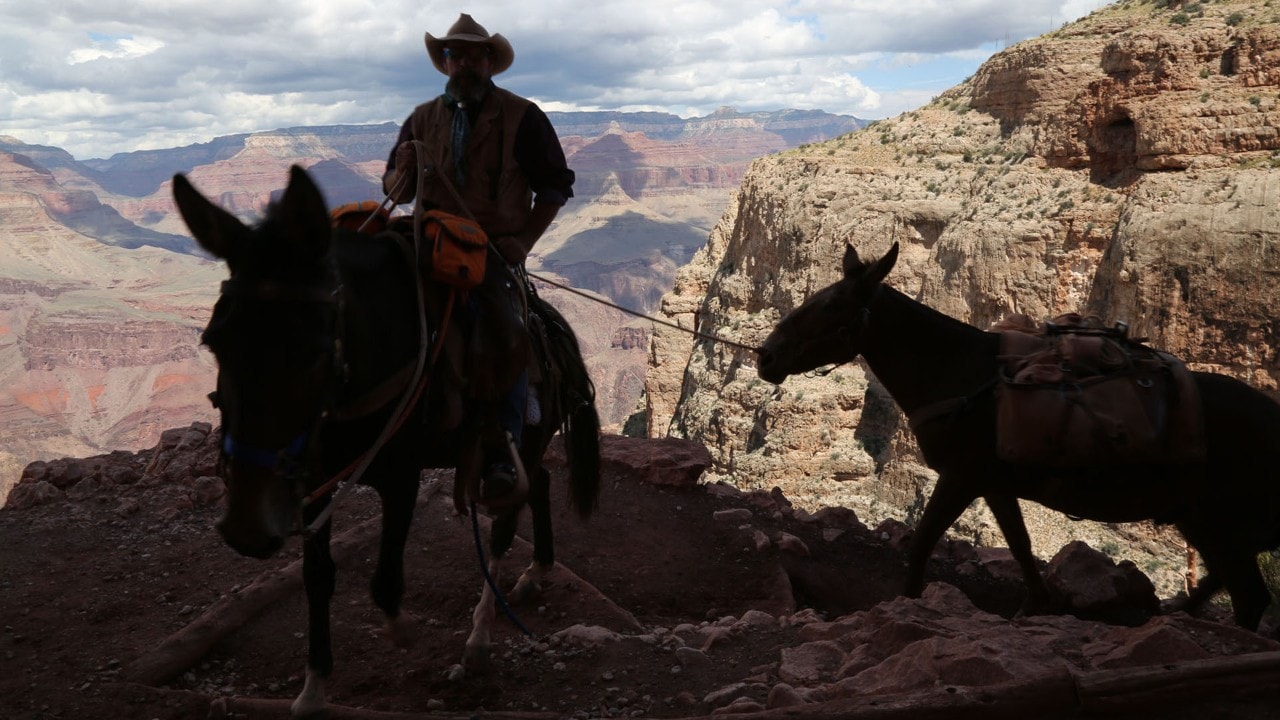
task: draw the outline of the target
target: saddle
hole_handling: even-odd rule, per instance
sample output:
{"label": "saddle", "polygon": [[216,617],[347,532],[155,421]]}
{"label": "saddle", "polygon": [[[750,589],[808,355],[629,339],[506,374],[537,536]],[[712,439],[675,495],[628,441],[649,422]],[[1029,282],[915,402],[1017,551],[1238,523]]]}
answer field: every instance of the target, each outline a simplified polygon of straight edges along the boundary
{"label": "saddle", "polygon": [[1060,467],[1202,462],[1206,456],[1202,412],[1197,386],[1183,362],[1169,354],[1148,347],[1128,337],[1124,324],[1105,329],[1098,320],[1073,313],[1058,317],[1038,327],[1024,316],[1016,316],[991,328],[1002,335],[996,389],[996,437],[998,457],[1010,463]]}
{"label": "saddle", "polygon": [[[419,252],[419,273],[427,282],[427,312],[437,326],[438,359],[434,376],[438,384],[435,390],[444,399],[444,412],[432,419],[439,430],[457,429],[466,416],[465,400],[492,401],[515,382],[525,367],[510,360],[531,357],[522,282],[515,282],[502,263],[486,263],[487,239],[481,229],[463,218],[433,211],[421,219],[425,249]],[[374,235],[388,231],[410,241],[414,237],[414,220],[408,216],[392,217],[373,200],[337,206],[330,212],[333,225]],[[526,361],[530,374],[530,397],[537,377],[537,363]]]}

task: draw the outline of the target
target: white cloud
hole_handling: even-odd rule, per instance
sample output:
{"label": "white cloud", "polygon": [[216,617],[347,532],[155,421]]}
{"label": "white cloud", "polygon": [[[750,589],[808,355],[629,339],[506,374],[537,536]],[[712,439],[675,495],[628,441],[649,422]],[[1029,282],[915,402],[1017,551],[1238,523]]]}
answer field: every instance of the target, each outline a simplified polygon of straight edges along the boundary
{"label": "white cloud", "polygon": [[[400,122],[414,105],[441,91],[444,79],[430,66],[422,42],[423,30],[442,36],[457,17],[457,6],[433,0],[99,0],[8,0],[0,5],[0,132],[30,142],[60,145],[79,157],[103,157],[115,152],[204,141],[220,135],[304,124]],[[503,33],[516,47],[517,62],[498,82],[553,109],[652,109],[688,116],[706,114],[725,104],[748,111],[797,107],[875,118],[909,110],[961,80],[997,47],[1045,32],[1104,4],[1099,0],[742,0],[547,0],[532,7],[512,0],[475,0],[467,10],[491,31]]]}
{"label": "white cloud", "polygon": [[141,57],[152,53],[164,47],[164,42],[153,38],[137,38],[127,37],[93,42],[89,47],[73,49],[68,56],[68,62],[74,65],[101,59],[127,59]]}

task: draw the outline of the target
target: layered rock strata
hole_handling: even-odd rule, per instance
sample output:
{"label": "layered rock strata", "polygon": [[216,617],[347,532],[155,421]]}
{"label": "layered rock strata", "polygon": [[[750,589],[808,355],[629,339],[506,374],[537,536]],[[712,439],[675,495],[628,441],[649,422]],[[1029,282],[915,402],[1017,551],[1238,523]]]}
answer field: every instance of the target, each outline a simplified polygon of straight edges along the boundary
{"label": "layered rock strata", "polygon": [[[898,241],[903,252],[888,282],[931,307],[982,328],[1014,312],[1040,318],[1077,310],[1129,323],[1132,334],[1183,357],[1194,368],[1227,373],[1268,391],[1280,385],[1275,307],[1280,295],[1280,69],[1280,24],[1266,2],[1197,3],[1193,12],[1169,2],[1120,2],[1048,35],[1008,48],[985,63],[973,77],[924,107],[826,143],[757,160],[705,248],[677,276],[675,290],[662,301],[666,315],[682,325],[756,345],[783,315],[838,276],[844,245],[851,242],[866,256],[878,256]],[[916,516],[933,482],[895,405],[861,364],[846,365],[823,377],[794,377],[778,388],[757,379],[753,354],[659,326],[654,333],[646,391],[649,433],[697,438],[710,447],[716,464],[709,476],[750,488],[780,487],[801,505],[845,504],[872,519]],[[1046,557],[1074,536],[1104,547],[1117,545],[1112,529],[1031,510],[1036,551]],[[1162,569],[1160,582],[1177,585],[1186,567],[1179,539],[1141,533],[1135,559]],[[984,509],[969,514],[958,531],[986,542],[1003,543]]]}

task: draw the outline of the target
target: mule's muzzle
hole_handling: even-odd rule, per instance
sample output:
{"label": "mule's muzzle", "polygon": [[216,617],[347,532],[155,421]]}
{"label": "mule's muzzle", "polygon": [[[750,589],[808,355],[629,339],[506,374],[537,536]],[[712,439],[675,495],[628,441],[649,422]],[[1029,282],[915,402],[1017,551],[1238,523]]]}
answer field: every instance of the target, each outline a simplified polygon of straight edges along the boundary
{"label": "mule's muzzle", "polygon": [[216,526],[224,541],[233,549],[243,556],[259,559],[268,559],[277,553],[283,546],[286,538],[283,534],[264,532],[247,532],[241,527],[225,519]]}
{"label": "mule's muzzle", "polygon": [[777,355],[767,345],[761,347],[757,352],[758,358],[757,373],[760,378],[773,384],[781,384],[790,374],[780,366],[780,362]]}
{"label": "mule's muzzle", "polygon": [[269,470],[232,458],[224,468],[224,478],[227,482],[227,503],[224,516],[216,525],[217,530],[227,544],[242,555],[260,559],[271,557],[281,549],[289,537],[297,531],[301,522],[301,500],[294,491],[295,485],[290,479],[279,477]]}

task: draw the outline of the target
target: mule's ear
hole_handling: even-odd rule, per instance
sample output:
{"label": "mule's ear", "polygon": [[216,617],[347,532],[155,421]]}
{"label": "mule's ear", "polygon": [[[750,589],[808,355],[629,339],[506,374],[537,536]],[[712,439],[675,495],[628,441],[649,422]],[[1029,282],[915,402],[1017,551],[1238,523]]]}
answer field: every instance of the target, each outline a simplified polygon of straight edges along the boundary
{"label": "mule's ear", "polygon": [[896,240],[887,253],[869,267],[862,282],[866,283],[868,287],[870,287],[880,284],[888,274],[896,263],[899,253],[899,244]]}
{"label": "mule's ear", "polygon": [[308,173],[302,167],[295,165],[290,168],[290,180],[281,200],[279,210],[286,217],[285,233],[290,244],[302,256],[313,255],[318,258],[327,253],[331,237],[332,227],[323,195]]}
{"label": "mule's ear", "polygon": [[231,214],[206,199],[183,174],[176,174],[172,179],[174,199],[180,214],[198,244],[215,257],[225,260],[230,264],[234,263],[247,236],[248,230],[244,224]]}
{"label": "mule's ear", "polygon": [[843,275],[847,277],[856,271],[861,270],[863,265],[854,246],[847,242],[842,264]]}

